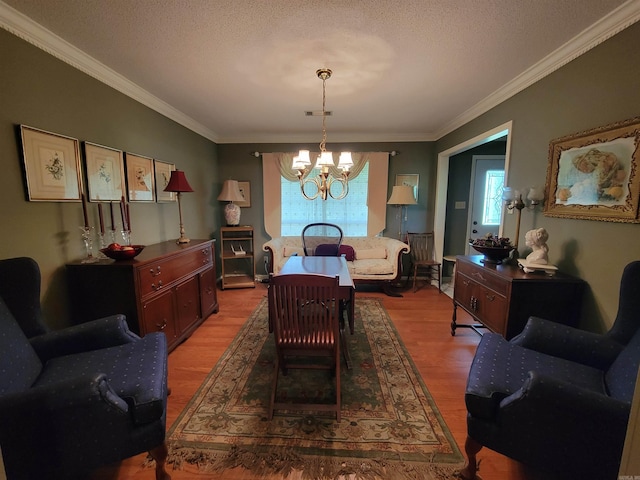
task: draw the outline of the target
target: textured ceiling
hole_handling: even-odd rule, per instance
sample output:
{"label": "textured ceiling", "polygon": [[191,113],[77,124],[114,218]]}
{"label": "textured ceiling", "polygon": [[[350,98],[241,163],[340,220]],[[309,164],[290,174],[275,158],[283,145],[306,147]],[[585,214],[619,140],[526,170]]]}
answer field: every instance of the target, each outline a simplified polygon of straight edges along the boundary
{"label": "textured ceiling", "polygon": [[[478,114],[495,99],[504,99],[532,79],[557,67],[548,58],[562,47],[569,52],[558,56],[561,64],[581,52],[566,47],[599,30],[603,17],[610,24],[625,26],[639,17],[640,1],[604,0],[343,0],[6,0],[0,3],[0,19],[6,29],[27,37],[42,26],[55,43],[57,35],[89,56],[89,63],[97,61],[108,68],[105,82],[129,84],[133,90],[149,92],[150,103],[161,102],[184,123],[219,143],[279,141],[320,141],[321,118],[304,116],[306,110],[321,110],[323,85],[314,72],[325,66],[334,71],[327,83],[327,109],[334,112],[327,120],[328,141],[370,140],[387,141],[435,139]],[[39,24],[29,24],[20,13]]]}

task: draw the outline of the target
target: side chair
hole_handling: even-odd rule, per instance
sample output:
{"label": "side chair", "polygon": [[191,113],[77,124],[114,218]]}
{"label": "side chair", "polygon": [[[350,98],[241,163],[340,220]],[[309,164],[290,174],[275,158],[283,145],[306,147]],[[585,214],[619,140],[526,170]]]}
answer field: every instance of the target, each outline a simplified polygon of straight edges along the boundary
{"label": "side chair", "polygon": [[[341,419],[340,352],[340,303],[338,299],[339,278],[320,275],[293,274],[291,275],[271,276],[268,293],[269,311],[273,329],[273,336],[276,348],[275,369],[269,408],[269,420],[273,417],[274,410],[279,409],[307,411],[324,411],[335,412],[337,421]],[[314,402],[301,402],[291,403],[278,400],[278,374],[287,375],[289,369],[328,369],[335,379],[335,400],[334,404]]]}
{"label": "side chair", "polygon": [[343,239],[343,231],[338,225],[320,222],[318,223],[312,223],[305,226],[302,231],[302,245],[306,256],[337,256]]}
{"label": "side chair", "polygon": [[441,293],[441,263],[436,260],[434,246],[434,232],[420,233],[414,233],[408,232],[407,236],[410,247],[410,254],[412,267],[413,281],[412,287],[414,294],[418,289],[416,281],[418,274],[421,270],[426,276],[426,280],[429,285],[433,279],[437,282],[439,293]]}
{"label": "side chair", "polygon": [[167,394],[167,338],[161,333],[148,334],[142,338],[130,331],[123,315],[116,315],[53,331],[43,322],[40,304],[40,270],[33,258],[0,259],[0,372],[0,442],[6,474],[9,479],[40,479],[85,478],[98,468],[147,451],[156,462],[156,480],[166,480],[170,478],[165,469],[167,447],[165,443]]}

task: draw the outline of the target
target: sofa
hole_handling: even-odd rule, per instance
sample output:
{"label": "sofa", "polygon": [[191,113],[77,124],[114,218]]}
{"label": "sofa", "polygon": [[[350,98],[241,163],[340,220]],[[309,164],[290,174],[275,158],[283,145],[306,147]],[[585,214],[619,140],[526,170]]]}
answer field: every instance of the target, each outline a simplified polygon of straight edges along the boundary
{"label": "sofa", "polygon": [[[391,294],[391,285],[400,279],[402,272],[402,253],[409,253],[409,247],[406,243],[390,237],[377,236],[373,237],[343,237],[341,253],[345,254],[350,274],[355,283],[381,283],[386,293]],[[263,250],[269,254],[269,272],[277,275],[290,256],[297,255],[304,256],[304,253],[301,236],[285,236],[271,239],[262,246]]]}

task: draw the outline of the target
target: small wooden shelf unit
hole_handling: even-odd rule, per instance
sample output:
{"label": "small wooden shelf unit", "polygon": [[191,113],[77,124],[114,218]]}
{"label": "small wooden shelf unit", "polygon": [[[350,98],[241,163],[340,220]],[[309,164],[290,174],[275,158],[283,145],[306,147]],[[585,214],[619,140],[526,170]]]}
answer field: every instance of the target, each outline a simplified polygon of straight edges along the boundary
{"label": "small wooden shelf unit", "polygon": [[249,226],[238,226],[236,227],[222,227],[220,230],[221,239],[220,246],[221,268],[221,289],[234,288],[255,288],[254,234],[253,227]]}

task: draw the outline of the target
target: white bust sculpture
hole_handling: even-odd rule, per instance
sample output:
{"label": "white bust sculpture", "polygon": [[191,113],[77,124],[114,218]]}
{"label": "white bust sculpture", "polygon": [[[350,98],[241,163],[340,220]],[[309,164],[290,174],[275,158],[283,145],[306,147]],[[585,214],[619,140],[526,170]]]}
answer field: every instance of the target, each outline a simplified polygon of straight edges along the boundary
{"label": "white bust sculpture", "polygon": [[532,264],[545,265],[548,263],[548,247],[546,243],[548,239],[548,234],[545,228],[539,228],[537,229],[529,230],[525,235],[525,241],[526,245],[532,248],[532,252],[526,257],[527,262]]}

